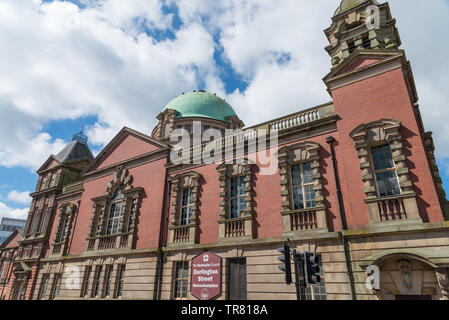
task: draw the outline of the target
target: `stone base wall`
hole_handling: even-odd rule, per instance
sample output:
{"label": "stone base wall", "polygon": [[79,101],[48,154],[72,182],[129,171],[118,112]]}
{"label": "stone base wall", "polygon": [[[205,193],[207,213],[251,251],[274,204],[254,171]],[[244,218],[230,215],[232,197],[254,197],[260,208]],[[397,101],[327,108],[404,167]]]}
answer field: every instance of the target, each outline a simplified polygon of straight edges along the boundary
{"label": "stone base wall", "polygon": [[[388,229],[374,232],[367,229],[347,231],[344,235],[348,242],[355,291],[351,292],[343,243],[338,234],[331,233],[310,238],[291,240],[292,248],[299,252],[312,251],[321,257],[327,300],[351,300],[353,295],[359,300],[391,300],[404,296],[425,296],[435,300],[446,299],[449,285],[449,226],[443,225],[430,225],[408,226],[409,231]],[[247,300],[296,300],[295,284],[285,285],[285,275],[277,268],[282,264],[277,258],[281,255],[277,249],[283,246],[282,240],[254,240],[246,243],[230,245],[214,244],[207,247],[203,245],[191,245],[184,248],[166,249],[164,261],[161,288],[161,300],[173,299],[175,262],[188,260],[188,291],[190,292],[191,260],[206,249],[222,257],[222,292],[216,299],[225,301],[228,291],[228,275],[227,264],[229,259],[246,258]],[[55,274],[64,272],[60,291],[56,299],[105,299],[100,295],[96,298],[90,297],[96,266],[103,265],[103,270],[99,286],[101,293],[104,287],[106,265],[114,265],[110,291],[115,293],[118,265],[126,264],[122,299],[154,299],[154,295],[157,269],[157,255],[153,250],[151,253],[110,257],[106,256],[42,262],[38,274],[33,299],[37,299],[44,273],[50,275],[45,299],[49,298]],[[366,268],[373,265],[378,267],[380,272],[380,291],[366,288]],[[92,265],[88,297],[81,298],[80,293],[83,285],[84,273],[86,265]],[[75,289],[67,287],[67,283],[74,283],[76,279],[82,287]],[[76,278],[70,272],[78,267],[80,271]],[[189,292],[185,300],[196,300]]]}
{"label": "stone base wall", "polygon": [[[53,284],[55,274],[63,273],[61,285],[59,293],[55,300],[90,300],[115,299],[113,296],[117,286],[119,265],[126,264],[123,286],[123,294],[119,299],[124,299],[141,300],[139,299],[152,300],[154,297],[154,292],[157,258],[155,254],[148,255],[144,255],[121,257],[106,257],[75,260],[66,263],[58,262],[42,262],[38,278],[38,282],[33,299],[38,299],[38,295],[42,284],[42,279],[45,274],[49,274],[49,279],[44,299],[45,300],[49,299]],[[93,281],[94,281],[96,266],[102,265],[102,272],[100,277],[99,290],[99,296],[95,298],[91,297]],[[113,265],[113,270],[111,274],[111,281],[110,294],[107,298],[102,296],[104,288],[106,269],[106,265]],[[81,297],[86,268],[90,265],[92,269],[86,297]],[[78,282],[78,286],[72,285]]]}
{"label": "stone base wall", "polygon": [[[222,294],[215,299],[225,301],[228,288],[227,260],[235,258],[246,258],[247,296],[247,300],[297,300],[295,284],[285,285],[285,274],[277,268],[282,264],[277,258],[281,255],[277,250],[283,244],[280,242],[276,244],[255,246],[244,246],[236,248],[215,248],[209,250],[223,258],[222,265]],[[314,241],[310,242],[292,242],[293,247],[296,247],[298,251],[308,250],[315,251],[322,256],[328,299],[340,300],[349,299],[348,283],[343,248],[336,240],[323,242],[318,244]],[[163,300],[172,299],[174,287],[173,278],[175,262],[180,261],[190,261],[203,250],[193,250],[182,252],[172,252],[167,254],[167,258],[164,268],[162,295]],[[197,299],[189,293],[187,297],[188,301]],[[191,263],[189,263],[189,288],[191,275]],[[294,272],[294,267],[292,263],[292,272]]]}

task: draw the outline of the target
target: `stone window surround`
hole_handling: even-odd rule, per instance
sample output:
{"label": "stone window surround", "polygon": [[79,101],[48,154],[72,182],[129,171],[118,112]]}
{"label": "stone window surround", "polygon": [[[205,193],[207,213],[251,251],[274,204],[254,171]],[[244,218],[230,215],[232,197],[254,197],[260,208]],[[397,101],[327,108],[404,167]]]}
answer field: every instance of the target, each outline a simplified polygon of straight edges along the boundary
{"label": "stone window surround", "polygon": [[[278,150],[278,156],[281,181],[281,185],[282,209],[281,213],[283,224],[283,236],[290,236],[299,232],[328,232],[326,216],[326,210],[324,200],[324,190],[321,179],[322,179],[319,151],[320,153],[321,145],[315,142],[307,141],[284,147]],[[313,171],[315,197],[316,207],[298,210],[294,210],[294,208],[291,185],[292,187],[291,166],[307,162],[311,162],[311,167]],[[299,214],[306,214],[309,212],[314,212],[315,218],[315,226],[309,226],[304,230],[295,230],[293,223],[293,216]]]}
{"label": "stone window surround", "polygon": [[[242,229],[243,235],[236,238],[241,239],[245,239],[249,240],[253,239],[254,230],[253,229],[254,209],[253,198],[253,178],[254,174],[253,169],[255,163],[247,159],[241,159],[232,164],[228,163],[224,163],[218,166],[217,170],[220,174],[219,180],[220,182],[220,196],[221,200],[219,204],[221,208],[219,214],[220,218],[219,222],[219,241],[236,239],[235,236],[229,236],[227,230],[229,222],[243,222]],[[245,203],[244,216],[236,219],[229,219],[229,209],[230,179],[243,176],[245,184],[244,191]]]}
{"label": "stone window surround", "polygon": [[[406,162],[406,157],[403,150],[403,139],[399,132],[402,124],[399,120],[389,119],[381,119],[365,124],[361,124],[350,133],[350,137],[355,141],[355,147],[357,151],[360,162],[360,168],[362,172],[362,180],[364,184],[364,192],[366,196],[365,202],[367,203],[369,216],[371,224],[382,222],[379,216],[381,201],[401,199],[408,220],[412,222],[422,222],[416,200],[416,194],[413,190],[413,185],[410,176],[410,172]],[[384,144],[390,144],[393,160],[395,165],[401,191],[401,195],[390,197],[379,197],[370,150],[372,147]]]}
{"label": "stone window surround", "polygon": [[[178,244],[195,244],[197,241],[198,218],[199,208],[199,190],[202,178],[201,174],[192,171],[179,174],[172,178],[172,192],[173,190],[172,201],[171,220],[169,230],[169,245]],[[186,225],[180,225],[182,198],[183,189],[192,188],[191,224]],[[184,232],[185,236],[184,241],[181,242],[177,240],[177,232]]]}
{"label": "stone window surround", "polygon": [[[72,203],[64,203],[59,208],[59,213],[58,224],[55,236],[55,240],[53,244],[53,254],[61,255],[65,255],[67,248],[68,241],[70,237],[70,233],[74,219],[75,215],[77,214],[78,206]],[[65,218],[69,219],[65,227],[65,232],[61,229],[64,227]],[[64,236],[62,239],[60,235],[64,232]]]}
{"label": "stone window surround", "polygon": [[[26,224],[24,228],[25,238],[26,240],[30,239],[31,240],[45,238],[49,224],[50,219],[54,210],[55,201],[53,196],[49,197],[42,196],[36,199],[33,199],[28,215]],[[35,221],[38,217],[40,221]]]}
{"label": "stone window surround", "polygon": [[[93,198],[93,211],[91,220],[89,236],[87,239],[86,251],[92,251],[110,249],[126,248],[131,249],[133,246],[137,230],[138,217],[142,188],[132,187],[133,176],[129,175],[129,170],[122,165],[116,167],[113,175],[113,179],[107,185],[106,191],[104,196]],[[124,186],[122,192],[125,196],[124,200],[125,204],[123,208],[123,214],[120,222],[119,229],[123,231],[114,235],[106,235],[107,222],[111,203],[115,189],[123,184]],[[103,247],[101,243],[109,238],[112,243]]]}

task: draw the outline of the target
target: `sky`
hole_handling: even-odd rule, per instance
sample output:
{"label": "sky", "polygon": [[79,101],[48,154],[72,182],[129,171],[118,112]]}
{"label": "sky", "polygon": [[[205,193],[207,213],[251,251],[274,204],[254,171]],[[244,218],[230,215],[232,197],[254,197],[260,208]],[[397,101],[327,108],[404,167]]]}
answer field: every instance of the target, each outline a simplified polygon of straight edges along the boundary
{"label": "sky", "polygon": [[[96,155],[125,125],[149,135],[157,123],[156,117],[169,102],[183,92],[203,89],[219,95],[232,105],[241,119],[249,126],[330,101],[322,78],[330,71],[331,61],[324,49],[328,42],[322,30],[330,26],[332,16],[340,0],[307,1],[303,0],[75,0],[68,1],[38,0],[0,0],[0,217],[26,218],[30,202],[29,194],[34,190],[37,179],[36,171],[51,154],[57,154],[81,128],[87,133],[91,149]],[[447,102],[449,98],[449,68],[447,32],[449,28],[449,0],[390,0],[390,5],[408,58],[412,65],[426,130],[434,132],[437,159],[446,188],[449,192],[449,123],[447,115]]]}

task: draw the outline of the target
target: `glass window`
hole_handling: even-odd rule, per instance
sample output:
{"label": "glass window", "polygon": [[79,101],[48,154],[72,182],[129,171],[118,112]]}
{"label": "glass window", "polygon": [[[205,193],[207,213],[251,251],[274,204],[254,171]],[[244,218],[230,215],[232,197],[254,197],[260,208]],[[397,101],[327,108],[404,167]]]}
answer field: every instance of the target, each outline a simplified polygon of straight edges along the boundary
{"label": "glass window", "polygon": [[61,242],[64,241],[65,238],[67,233],[67,228],[69,221],[69,217],[67,213],[64,213],[63,223],[62,224],[62,228],[58,239],[57,242]]}
{"label": "glass window", "polygon": [[32,234],[36,233],[38,231],[37,229],[40,222],[41,217],[43,209],[36,208],[32,219],[32,225],[29,233]]}
{"label": "glass window", "polygon": [[121,233],[119,229],[121,218],[122,220],[124,201],[124,196],[122,192],[124,188],[124,185],[120,185],[114,192],[112,201],[109,212],[107,224],[106,235],[113,235]]}
{"label": "glass window", "polygon": [[229,205],[230,209],[230,218],[232,219],[242,217],[244,216],[244,210],[246,206],[245,199],[245,186],[244,177],[236,177],[230,179],[230,197],[229,201],[230,201]]}
{"label": "glass window", "polygon": [[125,271],[126,265],[123,264],[118,267],[117,282],[116,288],[115,297],[116,298],[122,297],[123,293],[123,288]]}
{"label": "glass window", "polygon": [[192,197],[192,188],[185,188],[187,189],[183,189],[182,194],[181,212],[180,219],[180,225],[188,225],[191,223],[192,213],[192,208],[193,204]]}
{"label": "glass window", "polygon": [[49,274],[43,274],[40,289],[38,295],[38,300],[41,300],[45,298],[47,287],[49,279]]}
{"label": "glass window", "polygon": [[85,272],[84,279],[83,287],[81,293],[81,297],[83,297],[87,296],[88,292],[88,288],[89,286],[92,269],[92,267],[90,266],[86,266]]}
{"label": "glass window", "polygon": [[393,161],[391,149],[389,145],[382,146],[376,147],[371,148],[371,154],[376,180],[379,197],[383,197],[399,195],[401,194],[398,178],[394,161]]}
{"label": "glass window", "polygon": [[177,262],[175,263],[174,286],[174,298],[176,299],[180,299],[187,298],[188,286],[188,272],[189,262],[187,261],[183,261],[181,262]]}
{"label": "glass window", "polygon": [[52,289],[50,297],[50,300],[54,300],[59,294],[62,280],[62,274],[55,274],[54,277]]}
{"label": "glass window", "polygon": [[92,289],[92,293],[91,297],[94,298],[98,296],[100,285],[101,275],[103,268],[102,266],[97,266],[96,270],[93,284]]}
{"label": "glass window", "polygon": [[112,276],[113,269],[113,265],[110,265],[106,266],[106,267],[104,283],[104,287],[103,296],[104,298],[109,297],[110,293]]}
{"label": "glass window", "polygon": [[313,170],[311,167],[311,162],[299,164],[291,166],[292,185],[293,207],[294,210],[300,210],[309,208],[313,208],[316,206],[313,176]]}

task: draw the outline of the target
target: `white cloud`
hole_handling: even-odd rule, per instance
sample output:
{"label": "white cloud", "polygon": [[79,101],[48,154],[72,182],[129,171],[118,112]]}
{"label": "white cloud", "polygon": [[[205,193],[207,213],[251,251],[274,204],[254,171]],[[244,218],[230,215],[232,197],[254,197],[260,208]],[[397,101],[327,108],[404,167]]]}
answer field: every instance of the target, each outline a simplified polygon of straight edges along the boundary
{"label": "white cloud", "polygon": [[140,29],[144,25],[147,29],[164,28],[171,25],[171,18],[162,14],[160,1],[149,1],[137,0],[125,2],[121,1],[101,1],[83,10],[69,2],[42,3],[31,0],[2,0],[0,4],[0,75],[0,166],[23,166],[36,170],[51,153],[58,153],[67,142],[55,140],[42,130],[44,124],[51,120],[74,119],[79,117],[97,115],[100,123],[88,129],[94,143],[105,143],[125,125],[150,134],[156,123],[156,116],[170,100],[185,91],[198,89],[199,78],[214,78],[215,67],[213,58],[214,48],[213,38],[201,24],[192,23],[177,31],[175,39],[158,42],[148,35],[132,28],[132,21],[139,20]]}
{"label": "white cloud", "polygon": [[10,192],[9,193],[7,197],[8,200],[16,203],[26,205],[30,204],[31,200],[30,195],[29,197],[30,192],[28,191],[23,192],[19,192],[15,190],[14,190]]}
{"label": "white cloud", "polygon": [[[49,120],[75,119],[81,116],[98,116],[99,122],[87,129],[91,141],[98,144],[106,143],[125,125],[149,134],[156,124],[156,116],[171,99],[183,92],[198,89],[202,79],[206,84],[206,89],[221,95],[230,102],[248,126],[332,100],[321,81],[331,67],[330,59],[324,49],[328,42],[323,32],[331,23],[331,17],[340,0],[305,1],[291,0],[233,0],[219,1],[197,0],[165,0],[168,5],[177,4],[183,24],[181,30],[172,30],[172,16],[164,14],[161,0],[82,0],[88,7],[82,10],[68,1],[47,3],[34,0],[1,0],[0,5],[0,134],[0,166],[23,166],[35,169],[52,153],[58,152],[66,142],[54,139],[41,130]],[[449,158],[449,126],[445,120],[445,104],[449,99],[449,75],[443,70],[449,70],[449,62],[444,54],[449,51],[445,33],[449,28],[449,6],[445,0],[433,0],[431,6],[426,2],[415,0],[389,0],[408,57],[412,63],[426,129],[434,131],[438,157]],[[213,57],[216,46],[213,36],[219,38],[219,46],[223,48],[223,56],[248,83],[247,90],[226,95]],[[145,27],[149,32],[171,30],[176,38],[159,41],[142,32]]]}
{"label": "white cloud", "polygon": [[16,209],[9,207],[5,204],[1,202],[0,203],[0,220],[5,217],[9,218],[22,219],[26,219],[29,210],[28,208],[20,209]]}

